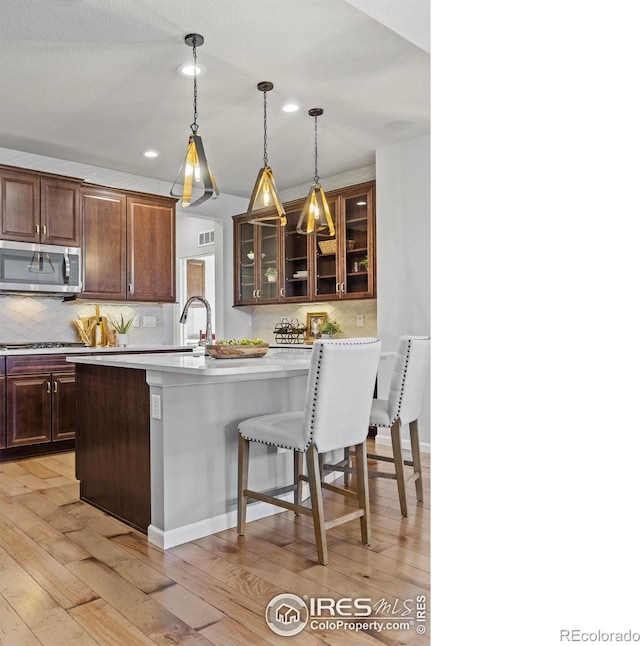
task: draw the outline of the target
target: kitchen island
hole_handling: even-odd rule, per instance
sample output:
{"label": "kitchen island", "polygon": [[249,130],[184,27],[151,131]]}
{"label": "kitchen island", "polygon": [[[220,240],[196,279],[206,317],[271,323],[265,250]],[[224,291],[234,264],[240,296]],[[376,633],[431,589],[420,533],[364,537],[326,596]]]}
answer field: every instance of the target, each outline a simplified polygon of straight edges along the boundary
{"label": "kitchen island", "polygon": [[[80,497],[147,534],[150,542],[165,549],[235,526],[237,493],[237,425],[241,420],[261,414],[303,409],[311,352],[294,349],[271,349],[264,358],[220,360],[197,354],[168,354],[80,356],[66,359],[76,365],[77,401],[76,475],[80,482]],[[292,460],[289,452],[279,452],[276,447],[257,445],[252,448],[252,488],[264,489],[280,487],[292,482]],[[273,506],[255,503],[249,506],[248,521],[274,513]]]}

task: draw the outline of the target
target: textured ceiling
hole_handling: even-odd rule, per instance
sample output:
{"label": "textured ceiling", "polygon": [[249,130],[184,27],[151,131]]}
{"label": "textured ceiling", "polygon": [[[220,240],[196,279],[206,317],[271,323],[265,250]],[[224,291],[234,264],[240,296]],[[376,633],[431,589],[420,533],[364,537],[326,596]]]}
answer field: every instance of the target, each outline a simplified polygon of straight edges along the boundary
{"label": "textured ceiling", "polygon": [[[262,94],[255,88],[258,81],[271,80],[276,87],[268,95],[268,154],[279,187],[286,188],[308,182],[313,175],[313,119],[306,114],[310,107],[323,107],[326,113],[318,119],[320,178],[375,163],[375,149],[429,132],[428,0],[381,1],[375,0],[155,0],[2,0],[0,7],[0,146],[172,181],[184,157],[192,119],[192,80],[178,75],[176,68],[193,57],[183,40],[186,33],[200,32],[206,40],[198,50],[198,60],[207,70],[198,83],[198,125],[212,169],[221,192],[248,197],[263,159]],[[280,106],[291,100],[301,103],[298,113],[283,113]],[[151,147],[161,154],[156,160],[147,160],[141,153]],[[403,10],[393,13],[392,6],[400,4]]]}

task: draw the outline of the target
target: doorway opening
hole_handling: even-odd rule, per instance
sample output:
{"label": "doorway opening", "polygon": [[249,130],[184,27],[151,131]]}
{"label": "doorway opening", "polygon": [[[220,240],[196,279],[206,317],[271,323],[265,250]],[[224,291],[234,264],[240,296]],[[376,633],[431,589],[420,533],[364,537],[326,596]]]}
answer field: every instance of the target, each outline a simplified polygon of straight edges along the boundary
{"label": "doorway opening", "polygon": [[[215,336],[215,254],[197,255],[180,258],[180,312],[189,298],[195,295],[204,297],[211,306],[211,316],[212,330]],[[179,345],[197,345],[206,329],[206,307],[201,303],[196,301],[190,306],[186,323],[179,325],[178,340]]]}

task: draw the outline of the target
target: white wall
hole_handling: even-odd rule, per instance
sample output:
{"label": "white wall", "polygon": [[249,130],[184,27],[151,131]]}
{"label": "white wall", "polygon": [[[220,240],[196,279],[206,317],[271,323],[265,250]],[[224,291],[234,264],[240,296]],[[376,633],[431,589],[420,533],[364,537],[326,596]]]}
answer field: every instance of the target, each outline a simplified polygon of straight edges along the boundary
{"label": "white wall", "polygon": [[[232,200],[228,199],[223,213],[219,213],[215,218],[195,217],[178,210],[176,232],[176,258],[214,253],[215,259],[215,301],[211,307],[215,313],[214,328],[217,338],[237,337],[238,338],[251,337],[251,312],[246,308],[233,308],[233,225],[232,216],[246,211],[248,199],[236,197]],[[211,229],[215,230],[215,243],[206,247],[197,247],[197,233]],[[176,335],[180,332],[176,329]]]}
{"label": "white wall", "polygon": [[[378,314],[378,335],[385,351],[396,351],[399,336],[405,334],[430,335],[430,136],[427,135],[377,150],[376,155],[376,179]],[[430,410],[429,384],[427,384],[422,412],[419,422],[421,441],[427,444],[430,440]],[[379,383],[382,397],[388,389],[389,373],[382,371]]]}

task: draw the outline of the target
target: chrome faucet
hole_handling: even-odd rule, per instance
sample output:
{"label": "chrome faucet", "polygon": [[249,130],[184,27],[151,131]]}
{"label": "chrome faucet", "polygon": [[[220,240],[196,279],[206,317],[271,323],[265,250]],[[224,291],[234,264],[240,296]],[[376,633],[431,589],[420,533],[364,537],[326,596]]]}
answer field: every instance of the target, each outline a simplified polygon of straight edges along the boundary
{"label": "chrome faucet", "polygon": [[209,302],[204,297],[195,295],[189,298],[186,303],[180,317],[179,322],[182,324],[186,323],[188,311],[194,301],[199,301],[203,303],[206,309],[206,324],[205,339],[199,340],[199,345],[208,345],[213,343],[213,339],[211,319],[211,308]]}

